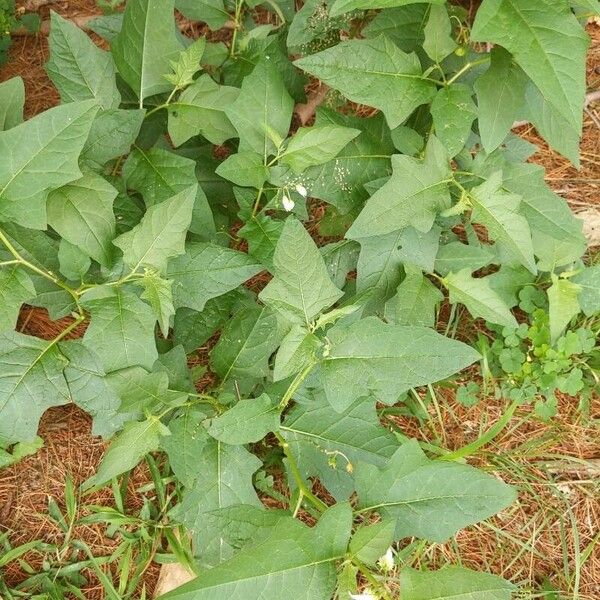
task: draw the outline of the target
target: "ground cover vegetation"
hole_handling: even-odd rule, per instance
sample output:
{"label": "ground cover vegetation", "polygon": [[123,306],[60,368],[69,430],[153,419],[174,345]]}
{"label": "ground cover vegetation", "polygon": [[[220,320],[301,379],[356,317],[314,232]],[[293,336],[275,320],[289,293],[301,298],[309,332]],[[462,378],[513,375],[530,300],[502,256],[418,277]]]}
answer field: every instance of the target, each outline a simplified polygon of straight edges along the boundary
{"label": "ground cover vegetation", "polygon": [[[103,50],[72,22],[52,13],[47,71],[62,104],[23,121],[24,87],[20,77],[0,83],[0,465],[8,465],[39,449],[38,423],[47,409],[73,402],[93,417],[93,433],[112,441],[97,471],[78,490],[68,481],[64,509],[50,502],[49,514],[62,532],[60,542],[13,547],[5,535],[0,569],[17,560],[30,576],[16,587],[0,587],[7,598],[77,596],[87,569],[96,573],[109,598],[134,598],[150,561],[178,561],[199,576],[164,597],[192,599],[366,598],[506,600],[520,593],[517,583],[457,564],[439,569],[416,568],[423,543],[443,543],[462,529],[509,508],[517,491],[492,472],[470,466],[466,459],[494,438],[521,404],[531,403],[538,418],[553,419],[561,394],[579,397],[580,412],[588,413],[599,369],[600,264],[587,260],[581,222],[545,183],[543,168],[527,162],[536,148],[510,132],[515,121],[529,120],[551,146],[577,166],[585,97],[586,20],[600,8],[595,0],[484,0],[474,13],[440,0],[310,0],[301,7],[285,2],[129,0],[124,8],[88,23],[111,50]],[[506,401],[503,417],[473,443],[453,451],[413,439],[384,420],[398,410],[421,418],[436,397],[434,382],[458,386],[456,376],[472,364],[481,372],[458,388],[458,400],[469,406],[490,391]],[[99,560],[73,533],[79,503],[90,493],[111,485],[115,507],[88,505],[87,522],[101,522],[125,540],[107,560]],[[15,330],[22,304],[43,308],[65,327],[50,341]],[[145,462],[154,496],[133,516],[122,505],[130,470]],[[209,35],[190,40],[176,28],[175,10],[188,19],[231,31],[225,43]],[[45,556],[42,573],[23,558],[32,549]],[[106,562],[119,564],[116,581],[102,570]],[[458,325],[466,319],[472,326],[469,336]]]}

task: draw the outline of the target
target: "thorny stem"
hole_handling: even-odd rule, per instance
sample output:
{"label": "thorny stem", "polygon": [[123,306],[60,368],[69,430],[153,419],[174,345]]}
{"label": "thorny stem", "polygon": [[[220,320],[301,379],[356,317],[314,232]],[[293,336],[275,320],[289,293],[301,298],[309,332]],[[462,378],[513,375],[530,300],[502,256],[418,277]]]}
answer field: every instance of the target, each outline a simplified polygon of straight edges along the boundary
{"label": "thorny stem", "polygon": [[295,458],[290,450],[289,445],[279,432],[275,432],[275,435],[288,461],[288,465],[301,495],[305,497],[322,513],[329,507],[311,491],[304,481]]}

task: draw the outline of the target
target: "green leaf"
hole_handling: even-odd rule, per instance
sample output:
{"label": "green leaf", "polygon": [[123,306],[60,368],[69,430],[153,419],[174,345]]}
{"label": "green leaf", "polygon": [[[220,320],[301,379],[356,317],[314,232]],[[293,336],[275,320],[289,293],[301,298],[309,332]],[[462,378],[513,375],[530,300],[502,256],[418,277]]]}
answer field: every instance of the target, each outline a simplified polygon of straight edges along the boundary
{"label": "green leaf", "polygon": [[25,99],[25,91],[22,77],[14,77],[0,83],[0,131],[8,130],[22,123],[23,119],[23,111]]}
{"label": "green leaf", "polygon": [[403,600],[510,600],[517,587],[503,578],[487,573],[474,571],[460,567],[451,566],[435,571],[419,571],[409,568],[403,569],[400,576],[400,585],[403,591]]}
{"label": "green leaf", "polygon": [[422,67],[416,54],[406,54],[385,37],[381,36],[375,39],[346,41],[316,54],[296,60],[294,64],[340,92],[351,101],[368,105],[381,110],[384,114],[391,129],[399,125],[419,106],[431,101],[436,91],[435,84],[423,77]]}
{"label": "green leaf", "polygon": [[449,156],[453,157],[463,149],[470,135],[472,125],[477,115],[477,108],[472,99],[472,90],[464,85],[455,83],[438,91],[431,105],[431,112],[436,134],[444,146]]}
{"label": "green leaf", "polygon": [[[424,37],[423,48],[429,57],[436,63],[440,63],[457,48],[457,44],[452,37],[452,26],[445,3],[438,5],[431,6],[427,23],[424,28]],[[454,116],[463,116],[458,110]],[[448,97],[447,101],[451,101]]]}
{"label": "green leaf", "polygon": [[505,304],[511,308],[519,304],[518,294],[524,287],[533,283],[535,278],[529,271],[522,267],[514,267],[502,265],[498,271],[487,276],[490,286],[502,299]]}
{"label": "green leaf", "polygon": [[168,259],[184,253],[186,233],[191,221],[193,206],[197,191],[197,186],[193,186],[168,199],[149,207],[139,224],[130,231],[121,235],[112,242],[122,250],[124,263],[134,271],[141,267],[151,267],[162,273],[166,271]]}
{"label": "green leaf", "polygon": [[444,276],[451,272],[455,272],[467,268],[472,272],[477,270],[482,267],[487,265],[494,260],[494,254],[490,251],[489,247],[484,246],[464,244],[458,241],[454,241],[440,246],[434,265],[435,271]]}
{"label": "green leaf", "polygon": [[171,90],[171,85],[164,76],[171,72],[171,61],[177,59],[182,46],[177,37],[174,19],[174,0],[131,0],[126,4],[122,27],[111,45],[112,54],[119,73],[135,93],[140,102],[140,109],[144,98]]}
{"label": "green leaf", "polygon": [[456,273],[449,273],[443,280],[444,285],[448,288],[450,303],[463,303],[474,317],[480,317],[491,322],[515,329],[518,323],[503,300],[491,287],[487,278],[473,278],[470,269],[466,268]]}
{"label": "green leaf", "polygon": [[167,339],[169,332],[171,319],[175,313],[173,301],[172,285],[173,281],[161,278],[158,274],[151,272],[146,272],[142,278],[135,281],[145,289],[140,297],[149,303],[153,310],[163,335]]}
{"label": "green leaf", "polygon": [[0,334],[0,439],[4,445],[22,441],[32,441],[36,436],[39,419],[48,408],[65,404],[69,401],[69,390],[63,374],[67,362],[54,343],[12,331],[6,331]]}
{"label": "green leaf", "polygon": [[384,9],[373,18],[362,31],[365,38],[375,38],[382,34],[386,36],[405,52],[412,52],[422,47],[424,40],[424,29],[427,22],[428,6],[424,4],[418,4],[389,9]]}
{"label": "green leaf", "polygon": [[165,429],[158,419],[154,417],[142,422],[127,422],[122,432],[113,440],[104,456],[96,473],[81,485],[84,490],[107,483],[112,479],[134,468],[142,460],[145,455],[158,449],[161,436],[165,434]]}
{"label": "green leaf", "polygon": [[573,317],[575,317],[581,310],[578,298],[581,288],[575,283],[567,279],[560,278],[553,274],[552,277],[552,285],[548,288],[547,292],[549,304],[549,316],[551,339],[552,343],[556,342]]}
{"label": "green leaf", "polygon": [[275,359],[273,374],[273,380],[278,381],[285,379],[301,371],[309,365],[315,363],[317,354],[323,343],[314,334],[301,325],[294,325],[281,342],[280,346]]}
{"label": "green leaf", "polygon": [[266,394],[262,394],[257,398],[250,398],[241,400],[226,412],[212,419],[207,429],[209,434],[214,438],[224,443],[237,445],[257,442],[265,437],[269,433],[279,430],[280,420],[280,414],[278,409]]}
{"label": "green leaf", "polygon": [[64,341],[59,344],[60,353],[69,361],[64,370],[64,374],[71,400],[93,417],[92,434],[108,437],[115,432],[116,414],[120,405],[120,399],[108,382],[101,364],[99,357],[79,340]]}
{"label": "green leaf", "polygon": [[435,312],[438,305],[444,298],[443,294],[419,271],[410,271],[399,286],[395,295],[385,304],[385,317],[388,322],[398,325],[413,325],[427,327],[435,327]]}
{"label": "green leaf", "polygon": [[237,99],[239,92],[237,88],[218,85],[209,75],[204,74],[192,85],[185,90],[168,108],[168,130],[170,138],[175,146],[179,146],[195,135],[201,135],[214,144],[220,144],[233,137],[237,137],[237,132],[224,111]]}
{"label": "green leaf", "polygon": [[521,202],[521,197],[515,194],[509,193],[502,189],[502,172],[495,172],[490,178],[480,185],[470,190],[469,196],[473,206],[472,221],[484,225],[487,229],[489,235],[502,248],[508,252],[515,261],[524,266],[533,274],[537,273],[535,262],[531,232],[529,225],[525,217],[519,213]]}
{"label": "green leaf", "polygon": [[350,535],[352,517],[349,503],[335,505],[323,514],[315,528],[309,528],[294,519],[285,519],[273,527],[267,536],[244,548],[228,561],[206,572],[200,577],[166,594],[164,600],[215,600],[222,597],[231,600],[248,600],[261,597],[271,600],[287,600],[292,597],[296,600],[330,600],[336,584],[336,562],[344,557]]}
{"label": "green leaf", "polygon": [[206,45],[206,37],[201,37],[194,41],[185,49],[180,51],[176,61],[171,61],[172,73],[166,74],[165,77],[177,90],[181,90],[194,83],[194,75],[202,68],[200,64]]}
{"label": "green leaf", "polygon": [[15,328],[20,311],[21,305],[36,296],[36,290],[26,270],[19,265],[11,265],[0,268],[0,331],[11,330]]}
{"label": "green leaf", "polygon": [[400,236],[400,247],[399,257],[403,264],[418,267],[422,270],[428,272],[433,271],[436,256],[438,252],[441,228],[435,225],[428,232],[424,233],[419,231],[412,227],[409,227],[403,230]]}
{"label": "green leaf", "polygon": [[91,260],[87,254],[63,238],[59,243],[58,257],[60,266],[60,273],[65,276],[67,280],[76,281],[83,281],[84,277],[89,270],[91,265]]}
{"label": "green leaf", "polygon": [[582,124],[582,109],[585,93],[585,57],[589,39],[571,12],[566,2],[550,0],[530,0],[525,7],[519,0],[485,0],[477,12],[470,39],[477,42],[491,42],[507,49],[539,90],[547,104],[575,130],[580,133]]}
{"label": "green leaf", "polygon": [[431,136],[428,143],[425,160],[422,162],[405,155],[393,155],[392,160],[393,173],[391,177],[369,200],[347,233],[347,238],[356,239],[386,234],[411,226],[419,231],[428,232],[432,227],[436,214],[449,206],[450,200],[448,186],[451,176],[448,158],[443,147],[435,137]]}
{"label": "green leaf", "polygon": [[513,61],[511,55],[502,48],[498,46],[491,51],[491,64],[487,71],[476,80],[474,86],[477,95],[479,132],[483,146],[488,153],[493,152],[505,140],[522,109],[525,97],[526,78],[521,70]]}
{"label": "green leaf", "polygon": [[300,221],[292,217],[288,217],[278,241],[273,260],[273,271],[274,277],[259,295],[260,300],[280,312],[291,322],[310,324],[319,313],[330,306],[341,297],[342,293],[331,281],[322,257],[314,242]]}
{"label": "green leaf", "polygon": [[238,232],[239,237],[248,241],[248,254],[254,258],[270,270],[273,270],[273,258],[278,240],[285,224],[281,221],[277,221],[266,215],[260,213],[249,218],[244,225]]}
{"label": "green leaf", "polygon": [[113,212],[113,203],[118,192],[101,176],[88,172],[80,179],[50,192],[47,202],[48,222],[56,232],[87,255],[107,268],[112,264],[114,252],[112,241],[115,236],[116,221]]}
{"label": "green leaf", "polygon": [[93,166],[104,166],[108,161],[128,153],[140,130],[146,112],[141,110],[110,109],[99,111],[92,124],[89,135],[81,153],[81,160]]}
{"label": "green leaf", "polygon": [[445,3],[445,0],[336,0],[333,5],[330,12],[330,16],[336,16],[358,9],[370,10],[370,9],[399,7],[419,3],[426,3],[436,5],[441,5]]}
{"label": "green leaf", "polygon": [[239,151],[252,151],[257,153],[265,159],[270,155],[275,153],[288,133],[291,120],[294,102],[286,89],[281,75],[275,64],[263,57],[258,63],[250,75],[244,78],[240,92],[236,100],[225,109],[225,113],[239,134],[240,140]]}
{"label": "green leaf", "polygon": [[344,410],[357,398],[371,395],[379,401],[388,404],[395,404],[400,394],[412,388],[441,380],[459,371],[479,359],[479,354],[468,345],[444,337],[425,327],[388,325],[373,316],[346,326],[339,326],[328,332],[330,347],[329,353],[323,360],[321,373],[328,400],[333,408],[339,412]]}
{"label": "green leaf", "polygon": [[213,244],[205,243],[192,243],[187,246],[185,254],[169,262],[168,276],[174,280],[173,289],[176,308],[187,307],[202,312],[207,301],[234,289],[261,271],[263,267],[247,255],[241,252]]}
{"label": "green leaf", "polygon": [[121,96],[117,88],[115,76],[115,66],[111,55],[97,47],[84,31],[71,22],[52,11],[49,42],[50,48],[50,59],[46,65],[46,71],[59,92],[63,103],[93,99],[104,109],[117,108],[121,101]]}
{"label": "green leaf", "polygon": [[213,31],[222,28],[225,23],[231,18],[224,6],[223,0],[176,0],[176,8],[186,17],[192,20],[205,22]]}
{"label": "green leaf", "polygon": [[346,145],[360,134],[360,130],[334,125],[323,125],[325,126],[301,127],[290,140],[285,150],[280,157],[280,162],[289,165],[295,173],[300,173],[308,167],[325,163],[335,158]]}
{"label": "green leaf", "polygon": [[150,370],[158,355],[154,339],[154,327],[156,319],[151,308],[130,292],[119,288],[103,290],[93,298],[82,297],[84,305],[91,315],[91,321],[84,335],[84,343],[98,354],[103,367],[107,373],[115,370],[138,365]]}
{"label": "green leaf", "polygon": [[579,297],[579,303],[584,314],[589,317],[600,312],[600,265],[596,265],[585,268],[581,271],[571,278],[571,282],[579,286],[580,290]]}
{"label": "green leaf", "polygon": [[356,270],[357,259],[359,254],[360,248],[359,244],[351,240],[340,240],[339,242],[335,242],[320,247],[319,249],[324,260],[331,279],[336,287],[343,288],[350,272]]}
{"label": "green leaf", "polygon": [[350,554],[356,557],[360,562],[369,566],[375,567],[379,558],[383,556],[393,541],[395,525],[393,521],[384,521],[371,525],[364,526],[359,528],[350,540],[349,549]]}
{"label": "green leaf", "polygon": [[[469,466],[440,460],[434,461],[427,459],[416,440],[411,440],[400,447],[383,469],[360,462],[356,469],[356,485],[360,512],[378,511],[384,518],[392,518],[396,521],[395,539],[413,536],[440,543],[444,542],[462,528],[490,517],[513,502],[516,495],[515,490],[495,477]],[[443,513],[444,519],[436,518]]]}
{"label": "green leaf", "polygon": [[280,331],[276,313],[267,307],[250,306],[241,310],[227,323],[222,332],[219,341],[213,349],[210,358],[211,369],[225,381],[229,378],[262,378],[268,373],[268,360],[279,344],[283,335]]}
{"label": "green leaf", "polygon": [[209,439],[207,432],[203,424],[206,415],[194,408],[184,410],[182,414],[169,422],[169,428],[171,435],[163,437],[161,441],[161,448],[167,453],[170,466],[178,480],[186,487],[192,487],[198,477],[198,465],[197,461]]}
{"label": "green leaf", "polygon": [[269,175],[269,169],[264,165],[263,156],[252,151],[247,151],[230,155],[226,160],[221,163],[215,172],[222,177],[231,181],[236,185],[249,187],[260,188],[267,179]]}
{"label": "green leaf", "polygon": [[0,220],[14,222],[33,229],[46,229],[46,199],[48,192],[82,177],[78,165],[78,158],[89,132],[92,121],[98,109],[94,101],[83,101],[64,105],[53,108],[7,131],[0,132],[0,155],[4,157],[0,164]]}
{"label": "green leaf", "polygon": [[[224,540],[217,523],[208,521],[208,512],[240,504],[262,507],[252,484],[252,476],[262,466],[262,462],[242,446],[226,444],[208,437],[200,453],[195,455],[196,474],[193,486],[186,490],[182,502],[178,504],[170,511],[169,516],[185,525],[188,532],[194,537],[196,552],[204,564],[217,564],[232,554],[231,548]],[[205,574],[214,573],[213,568]],[[183,588],[179,587],[176,591],[180,592]]]}

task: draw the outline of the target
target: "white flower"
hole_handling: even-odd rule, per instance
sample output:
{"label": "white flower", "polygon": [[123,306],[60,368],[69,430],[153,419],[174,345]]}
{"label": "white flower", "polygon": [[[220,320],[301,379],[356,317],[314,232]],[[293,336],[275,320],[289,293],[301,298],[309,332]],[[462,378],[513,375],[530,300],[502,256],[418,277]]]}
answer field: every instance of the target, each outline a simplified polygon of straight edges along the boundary
{"label": "white flower", "polygon": [[368,588],[364,590],[364,593],[358,594],[349,594],[351,600],[377,600],[376,596],[372,594],[372,593]]}
{"label": "white flower", "polygon": [[285,194],[282,197],[282,204],[284,209],[288,212],[292,211],[295,205],[295,202]]}
{"label": "white flower", "polygon": [[394,559],[392,549],[393,548],[389,547],[384,555],[378,559],[378,563],[381,568],[385,571],[391,571],[394,567]]}
{"label": "white flower", "polygon": [[295,187],[296,191],[303,197],[305,198],[308,196],[308,192],[306,188],[302,185],[301,184],[297,184]]}

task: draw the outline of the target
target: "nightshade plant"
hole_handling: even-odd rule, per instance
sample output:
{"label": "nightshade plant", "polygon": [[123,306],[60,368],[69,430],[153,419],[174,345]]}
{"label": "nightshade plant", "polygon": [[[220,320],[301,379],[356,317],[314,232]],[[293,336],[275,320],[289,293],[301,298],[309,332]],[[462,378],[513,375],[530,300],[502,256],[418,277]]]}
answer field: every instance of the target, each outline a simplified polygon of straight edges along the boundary
{"label": "nightshade plant", "polygon": [[[0,293],[0,440],[5,448],[34,439],[40,415],[49,407],[73,402],[93,415],[95,433],[113,439],[101,466],[83,488],[101,487],[134,467],[147,453],[164,451],[184,496],[169,515],[192,535],[199,577],[167,596],[188,599],[328,599],[357,593],[358,573],[375,597],[392,597],[374,565],[392,543],[413,537],[441,543],[462,528],[495,514],[516,499],[514,491],[494,476],[450,459],[427,456],[416,441],[403,441],[378,422],[378,407],[395,404],[406,391],[450,377],[481,358],[473,347],[435,331],[443,297],[492,324],[517,330],[518,293],[526,285],[548,290],[550,337],[554,342],[577,314],[596,315],[600,306],[600,271],[581,262],[586,246],[579,222],[545,183],[543,168],[525,162],[533,148],[510,133],[514,120],[527,118],[557,150],[577,163],[585,90],[586,18],[599,8],[595,0],[483,0],[471,24],[462,10],[441,0],[309,0],[296,12],[293,2],[270,0],[259,8],[251,1],[128,0],[124,13],[97,18],[90,26],[110,43],[110,53],[100,49],[76,26],[53,13],[47,71],[63,103],[22,123],[23,85],[18,77],[0,85]],[[415,571],[405,564],[399,580],[402,600],[456,597],[457,593],[479,600],[508,600],[515,586],[498,577],[453,566],[436,572]],[[295,104],[304,103],[309,76],[331,89],[334,105],[343,99],[376,109],[366,118],[347,102],[340,111],[320,106],[310,126],[291,125]],[[264,487],[263,457],[281,447],[289,497],[288,510],[265,509],[256,491]],[[14,331],[22,303],[47,309],[51,318],[71,317],[62,333],[50,342]],[[187,39],[175,29],[174,7],[190,19],[204,21],[210,28],[233,27],[228,43]],[[327,204],[328,231],[338,231],[337,240],[318,246],[304,226],[316,199]],[[197,369],[188,369],[188,359],[217,332],[221,335],[208,356],[213,386],[196,388]],[[264,285],[243,285],[261,272]],[[310,528],[298,519],[304,514],[317,523]]]}

